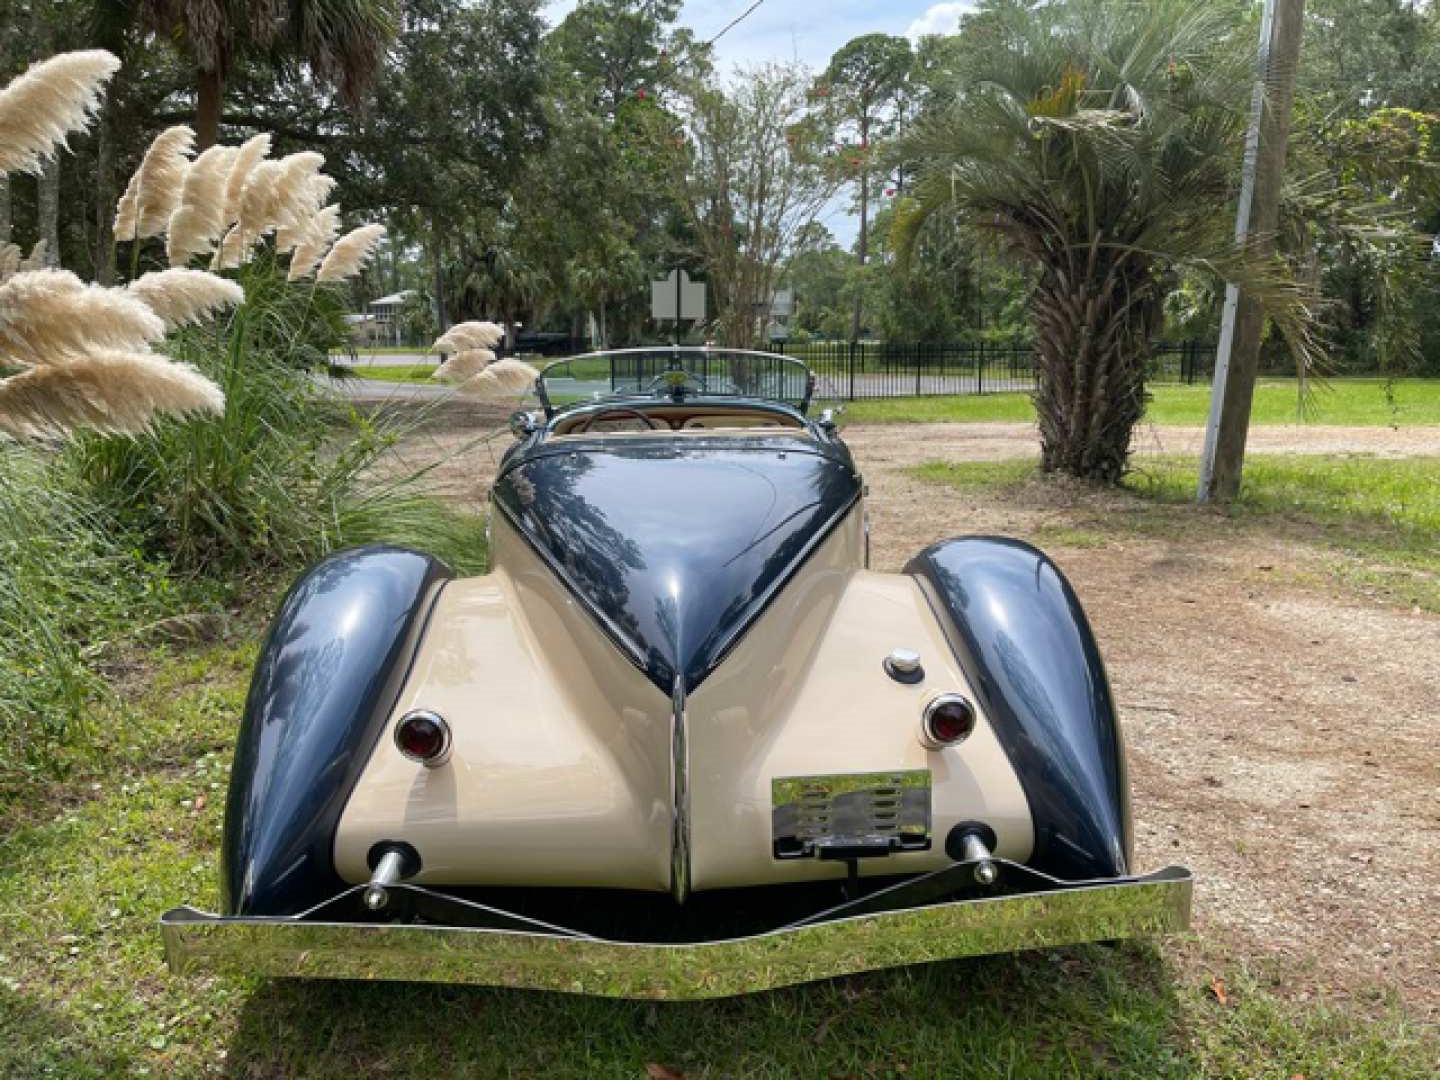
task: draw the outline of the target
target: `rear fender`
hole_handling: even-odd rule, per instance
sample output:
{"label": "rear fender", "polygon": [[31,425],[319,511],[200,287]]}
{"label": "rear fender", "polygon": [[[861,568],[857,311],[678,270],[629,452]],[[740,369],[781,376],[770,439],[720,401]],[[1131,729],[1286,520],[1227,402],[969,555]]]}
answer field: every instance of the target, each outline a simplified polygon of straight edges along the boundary
{"label": "rear fender", "polygon": [[1021,782],[1034,822],[1035,848],[1029,864],[1046,873],[1069,880],[1121,876],[1127,874],[1132,852],[1128,786],[1122,742],[1111,692],[1095,639],[1075,593],[1054,563],[1035,547],[1009,538],[968,537],[942,542],[921,552],[904,569],[920,583]]}
{"label": "rear fender", "polygon": [[292,587],[270,629],[255,670],[239,734],[226,809],[222,858],[222,906],[228,914],[276,916],[299,913],[346,888],[334,870],[332,849],[339,816],[393,708],[440,587],[453,573],[433,556],[398,547],[370,546],[339,552],[316,564]]}

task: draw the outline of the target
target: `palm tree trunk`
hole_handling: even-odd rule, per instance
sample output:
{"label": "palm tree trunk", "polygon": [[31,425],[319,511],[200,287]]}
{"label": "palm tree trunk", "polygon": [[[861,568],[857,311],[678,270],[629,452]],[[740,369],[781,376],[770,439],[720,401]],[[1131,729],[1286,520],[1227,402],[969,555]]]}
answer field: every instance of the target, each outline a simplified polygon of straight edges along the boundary
{"label": "palm tree trunk", "polygon": [[1125,473],[1133,428],[1143,414],[1145,403],[1144,380],[1151,339],[1162,308],[1148,266],[1129,254],[1108,258],[1092,243],[1084,263],[1047,271],[1032,300],[1039,377],[1035,401],[1042,442],[1042,469],[1106,483],[1116,483]]}
{"label": "palm tree trunk", "polygon": [[218,68],[213,70],[200,70],[196,72],[197,99],[195,124],[197,140],[197,151],[202,151],[218,143],[223,91],[223,78]]}
{"label": "palm tree trunk", "polygon": [[59,265],[60,255],[59,216],[60,188],[60,163],[58,154],[53,154],[44,162],[37,186],[37,212],[39,237],[46,243],[45,265],[52,267]]}

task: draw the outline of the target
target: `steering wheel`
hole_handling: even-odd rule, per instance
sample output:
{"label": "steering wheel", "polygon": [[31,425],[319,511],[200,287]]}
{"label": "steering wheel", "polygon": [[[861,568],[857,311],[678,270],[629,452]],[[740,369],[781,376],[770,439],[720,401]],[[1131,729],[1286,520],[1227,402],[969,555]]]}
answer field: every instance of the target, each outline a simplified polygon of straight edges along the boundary
{"label": "steering wheel", "polygon": [[578,434],[588,432],[595,421],[612,414],[627,414],[639,419],[651,430],[666,430],[666,427],[657,424],[654,419],[634,408],[623,406],[611,406],[600,410],[586,418],[583,424],[573,429],[573,433]]}

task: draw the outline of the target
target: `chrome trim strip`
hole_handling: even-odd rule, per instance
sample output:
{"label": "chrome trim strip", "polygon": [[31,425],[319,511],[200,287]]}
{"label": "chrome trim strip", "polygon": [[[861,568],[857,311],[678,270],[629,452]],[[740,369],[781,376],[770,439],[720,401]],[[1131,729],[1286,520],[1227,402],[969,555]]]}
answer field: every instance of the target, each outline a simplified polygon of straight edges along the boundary
{"label": "chrome trim strip", "polygon": [[676,674],[672,695],[670,788],[672,805],[671,826],[670,891],[677,904],[683,904],[689,896],[691,881],[689,765],[686,692],[683,675]]}
{"label": "chrome trim strip", "polygon": [[160,919],[168,964],[176,974],[218,971],[277,977],[306,977],[443,982],[531,988],[620,998],[690,1000],[724,997],[876,969],[973,956],[1183,930],[1189,925],[1193,877],[1183,867],[1171,867],[1149,875],[976,900],[957,901],[814,924],[750,937],[691,945],[639,944],[551,934],[413,924],[352,924],[291,919],[223,918],[184,907],[169,911]]}

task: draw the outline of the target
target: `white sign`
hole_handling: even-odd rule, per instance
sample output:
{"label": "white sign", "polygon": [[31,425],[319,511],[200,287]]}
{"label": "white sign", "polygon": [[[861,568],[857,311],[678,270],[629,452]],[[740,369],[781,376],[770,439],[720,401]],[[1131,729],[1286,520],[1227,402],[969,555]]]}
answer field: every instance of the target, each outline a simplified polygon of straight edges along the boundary
{"label": "white sign", "polygon": [[703,320],[706,316],[706,291],[704,281],[692,282],[684,269],[676,268],[664,281],[652,282],[652,318],[656,320]]}

